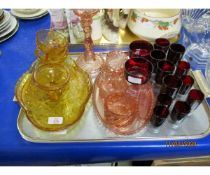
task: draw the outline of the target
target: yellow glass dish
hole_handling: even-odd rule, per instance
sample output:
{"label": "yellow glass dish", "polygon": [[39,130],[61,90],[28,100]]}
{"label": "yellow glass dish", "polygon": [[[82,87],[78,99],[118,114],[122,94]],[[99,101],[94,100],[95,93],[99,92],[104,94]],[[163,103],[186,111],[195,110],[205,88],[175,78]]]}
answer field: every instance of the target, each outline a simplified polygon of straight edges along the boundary
{"label": "yellow glass dish", "polygon": [[84,112],[86,104],[91,94],[91,82],[88,74],[76,65],[76,63],[69,57],[68,48],[68,42],[65,36],[64,36],[59,32],[51,30],[39,30],[36,35],[36,47],[35,54],[37,58],[36,62],[19,80],[16,87],[16,97],[21,106],[25,111],[26,115],[33,125],[40,129],[47,131],[56,131],[64,129],[78,121]]}
{"label": "yellow glass dish", "polygon": [[[68,64],[69,70],[69,76],[70,74],[69,80],[66,85],[62,88],[58,98],[54,99],[48,97],[53,95],[50,92],[54,93],[55,91],[49,91],[44,90],[37,85],[33,79],[33,75],[32,71],[28,71],[22,76],[17,84],[16,89],[16,97],[19,102],[25,111],[28,118],[34,125],[40,129],[47,131],[56,131],[64,129],[72,125],[79,120],[83,113],[85,109],[86,104],[90,96],[91,92],[91,83],[88,74],[79,68],[76,64],[74,60],[70,59]],[[53,120],[55,120],[53,125]]]}

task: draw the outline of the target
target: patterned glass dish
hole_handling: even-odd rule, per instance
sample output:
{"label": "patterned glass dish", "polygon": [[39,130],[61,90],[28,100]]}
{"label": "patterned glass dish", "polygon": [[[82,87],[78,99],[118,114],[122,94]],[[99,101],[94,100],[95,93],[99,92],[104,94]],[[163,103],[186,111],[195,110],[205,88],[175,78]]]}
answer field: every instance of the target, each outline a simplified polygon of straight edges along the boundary
{"label": "patterned glass dish", "polygon": [[99,120],[110,131],[120,135],[128,135],[133,134],[139,131],[144,128],[149,121],[153,112],[155,97],[154,98],[153,88],[152,84],[148,80],[146,83],[139,85],[129,83],[126,79],[124,73],[125,62],[127,61],[128,57],[124,52],[114,51],[107,54],[106,62],[102,69],[102,72],[98,76],[95,81],[94,89],[93,94],[93,104]]}
{"label": "patterned glass dish", "polygon": [[91,94],[91,83],[88,74],[76,65],[76,64],[68,55],[68,47],[66,38],[58,32],[52,31],[44,30],[37,33],[37,44],[36,55],[38,56],[38,60],[19,80],[16,86],[16,98],[25,112],[27,117],[33,125],[42,130],[47,131],[57,131],[62,130],[76,123],[81,117],[85,109],[86,104]]}

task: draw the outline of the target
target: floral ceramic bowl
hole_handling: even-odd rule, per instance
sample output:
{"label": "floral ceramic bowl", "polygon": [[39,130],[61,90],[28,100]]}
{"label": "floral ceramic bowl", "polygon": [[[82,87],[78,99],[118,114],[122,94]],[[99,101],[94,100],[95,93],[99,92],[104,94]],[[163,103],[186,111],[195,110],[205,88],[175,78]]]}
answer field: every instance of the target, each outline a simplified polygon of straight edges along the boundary
{"label": "floral ceramic bowl", "polygon": [[133,10],[132,10],[129,17],[128,26],[129,28],[133,33],[141,38],[148,40],[153,41],[157,38],[163,37],[166,38],[171,38],[175,37],[179,34],[181,27],[181,11],[178,9],[151,9],[153,10],[147,9],[135,9]]}

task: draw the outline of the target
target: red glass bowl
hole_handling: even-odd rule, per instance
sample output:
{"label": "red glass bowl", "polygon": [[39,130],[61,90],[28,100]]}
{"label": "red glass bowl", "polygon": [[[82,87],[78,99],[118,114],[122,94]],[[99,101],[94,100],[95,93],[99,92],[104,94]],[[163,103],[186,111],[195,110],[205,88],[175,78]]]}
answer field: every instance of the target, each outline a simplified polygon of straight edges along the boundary
{"label": "red glass bowl", "polygon": [[149,58],[150,53],[153,49],[153,45],[147,41],[143,40],[138,40],[131,42],[129,46],[129,50],[130,56],[131,59],[137,57],[142,57]]}
{"label": "red glass bowl", "polygon": [[130,59],[126,61],[125,66],[125,77],[127,81],[133,84],[138,84],[138,85],[146,83],[150,78],[153,71],[153,67],[151,62],[143,58],[133,58],[135,59]]}

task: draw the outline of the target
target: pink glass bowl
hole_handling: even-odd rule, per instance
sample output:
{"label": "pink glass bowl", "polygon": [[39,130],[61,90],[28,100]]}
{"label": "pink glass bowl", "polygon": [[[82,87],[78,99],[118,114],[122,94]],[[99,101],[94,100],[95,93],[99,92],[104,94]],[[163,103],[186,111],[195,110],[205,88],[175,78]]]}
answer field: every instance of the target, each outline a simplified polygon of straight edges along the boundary
{"label": "pink glass bowl", "polygon": [[[152,84],[148,81],[143,84],[134,84],[130,83],[125,79],[124,72],[124,65],[122,69],[120,64],[114,64],[115,66],[119,65],[119,68],[115,67],[116,68],[110,70],[110,63],[117,58],[115,57],[111,58],[109,57],[104,68],[100,74],[96,78],[93,90],[93,105],[99,122],[112,133],[123,135],[128,135],[133,134],[142,130],[148,123],[152,115],[155,104],[155,98]],[[139,64],[146,64],[145,60],[141,60]],[[150,70],[148,64],[146,69],[146,70]],[[122,62],[124,61],[122,58]]]}

